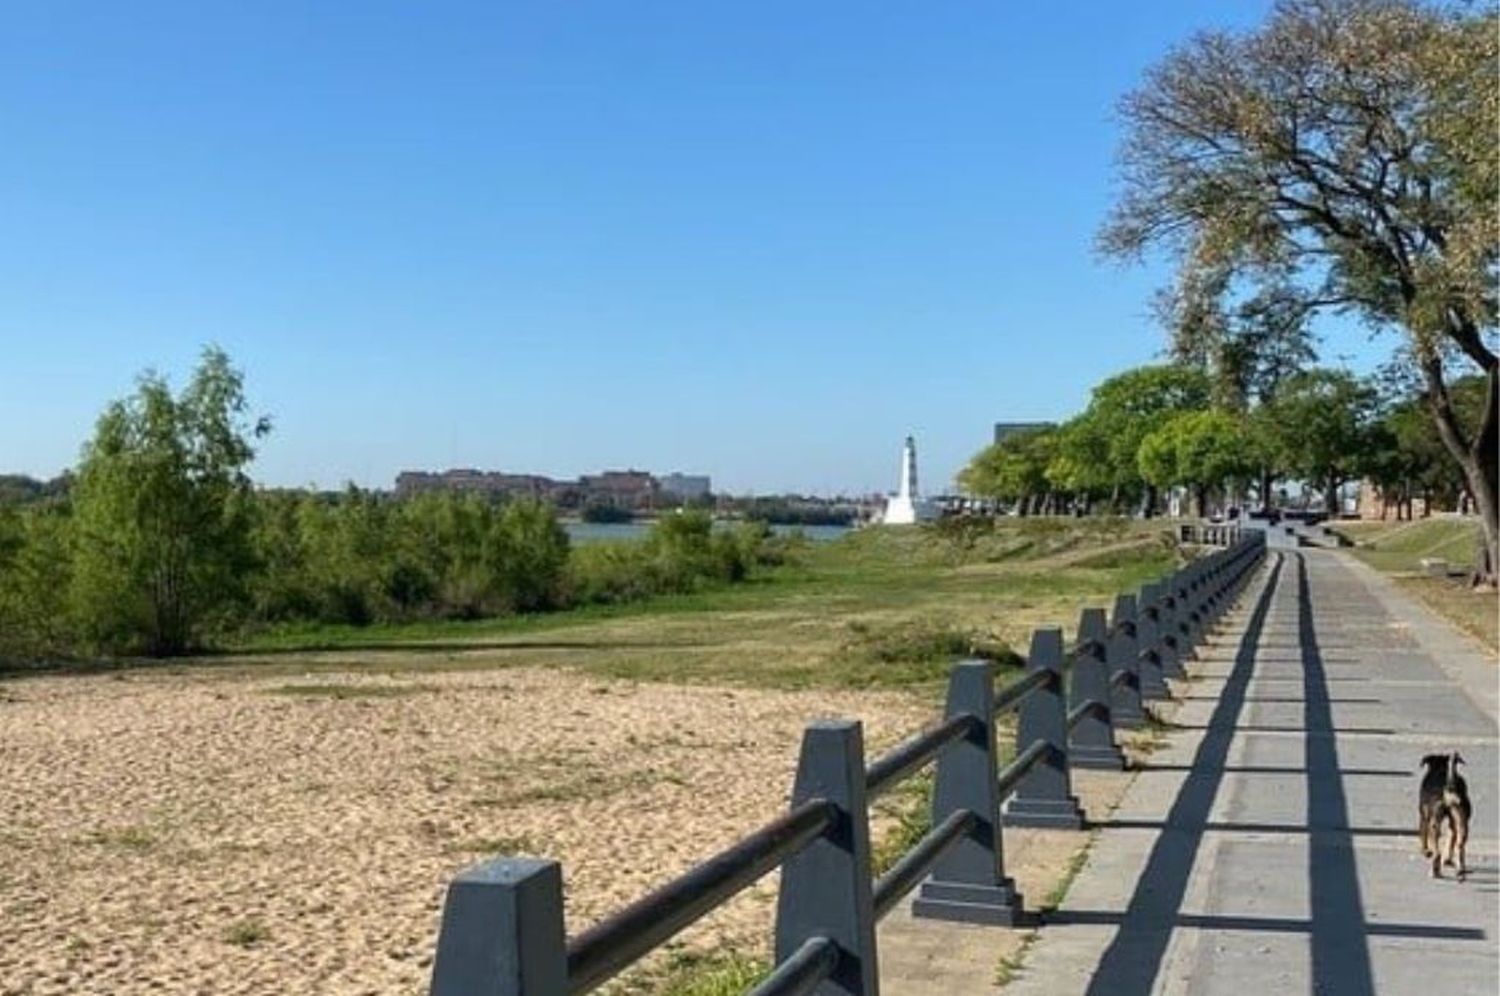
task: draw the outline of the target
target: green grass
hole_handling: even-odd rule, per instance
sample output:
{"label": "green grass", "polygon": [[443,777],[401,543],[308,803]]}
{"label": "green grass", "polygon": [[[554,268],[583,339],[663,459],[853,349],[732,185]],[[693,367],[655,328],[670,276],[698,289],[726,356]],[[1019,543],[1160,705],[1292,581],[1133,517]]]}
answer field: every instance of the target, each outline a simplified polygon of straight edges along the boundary
{"label": "green grass", "polygon": [[253,947],[270,938],[270,929],[259,918],[251,917],[237,921],[226,928],[222,936],[227,943],[237,946],[246,948]]}
{"label": "green grass", "polygon": [[1116,594],[1169,571],[1176,552],[1161,539],[1164,530],[1118,519],[1074,520],[1007,520],[982,535],[951,537],[927,528],[870,529],[806,549],[799,562],[765,572],[748,583],[632,604],[473,622],[432,622],[370,627],[304,627],[259,634],[216,663],[263,673],[351,670],[347,652],[326,661],[306,654],[326,650],[366,652],[355,668],[372,673],[480,669],[514,666],[563,666],[603,678],[773,688],[909,688],[929,692],[940,685],[952,659],[977,653],[1011,663],[1029,641],[1031,627],[1061,625],[1071,630],[1083,605],[1108,605]]}
{"label": "green grass", "polygon": [[1357,541],[1356,555],[1378,569],[1387,572],[1420,572],[1422,568],[1420,561],[1425,558],[1444,559],[1455,568],[1469,569],[1474,563],[1479,525],[1474,520],[1435,518],[1403,523],[1392,523],[1366,527],[1349,534]]}
{"label": "green grass", "polygon": [[142,825],[127,825],[119,827],[91,831],[86,837],[88,843],[129,851],[140,852],[151,850],[158,842],[158,834],[150,828]]}
{"label": "green grass", "polygon": [[740,996],[757,984],[769,973],[769,966],[762,960],[732,953],[716,953],[708,955],[684,954],[679,955],[662,976],[654,980],[648,991],[663,996]]}
{"label": "green grass", "polygon": [[1064,900],[1072,884],[1087,862],[1090,849],[1097,838],[1097,829],[1090,836],[1086,843],[1070,857],[1063,875],[1052,887],[1042,899],[1039,908],[1042,913],[1058,910]]}
{"label": "green grass", "polygon": [[412,684],[394,685],[308,683],[304,684],[286,684],[268,690],[268,694],[283,695],[299,697],[326,698],[337,700],[374,698],[390,698],[410,696],[433,690],[433,686]]}
{"label": "green grass", "polygon": [[995,987],[1003,987],[1014,981],[1023,967],[1025,959],[1030,947],[1035,943],[1039,936],[1037,930],[1033,930],[1021,940],[1019,948],[1014,952],[1000,959],[997,965],[994,978]]}
{"label": "green grass", "polygon": [[[1358,523],[1359,528],[1350,533],[1359,542],[1354,554],[1378,570],[1394,576],[1398,585],[1458,628],[1478,639],[1491,653],[1500,650],[1500,596],[1494,591],[1470,589],[1466,577],[1476,561],[1479,524],[1473,519],[1435,518],[1398,523]],[[1420,561],[1428,558],[1446,560],[1452,570],[1464,572],[1462,577],[1452,578],[1428,576]]]}
{"label": "green grass", "polygon": [[446,846],[450,853],[494,856],[505,855],[511,856],[518,855],[543,856],[547,848],[528,835],[485,837],[454,841]]}

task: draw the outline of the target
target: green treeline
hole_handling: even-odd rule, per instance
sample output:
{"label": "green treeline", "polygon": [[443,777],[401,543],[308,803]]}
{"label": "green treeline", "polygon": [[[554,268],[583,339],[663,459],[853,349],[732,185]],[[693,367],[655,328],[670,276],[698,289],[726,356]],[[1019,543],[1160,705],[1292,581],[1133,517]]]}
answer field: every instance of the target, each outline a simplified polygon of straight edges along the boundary
{"label": "green treeline", "polygon": [[221,351],[209,349],[189,385],[177,396],[155,375],[144,376],[134,397],[111,404],[101,417],[71,487],[0,505],[0,657],[23,658],[101,654],[173,655],[204,647],[251,628],[294,622],[362,624],[435,618],[470,619],[636,599],[739,581],[778,555],[768,529],[759,523],[718,531],[703,511],[663,517],[643,540],[572,547],[551,506],[531,499],[500,504],[472,494],[434,493],[403,501],[353,488],[336,496],[297,491],[256,491],[245,471],[268,424],[248,418],[240,375]]}
{"label": "green treeline", "polygon": [[[1248,389],[1228,390],[1215,364],[1180,363],[1137,368],[1109,378],[1095,388],[1086,409],[1059,425],[1013,435],[979,452],[959,477],[967,492],[1010,503],[1019,514],[1101,510],[1157,514],[1169,489],[1182,488],[1191,496],[1196,514],[1207,514],[1212,505],[1244,500],[1271,504],[1279,483],[1295,480],[1319,495],[1326,511],[1337,515],[1339,489],[1352,479],[1372,480],[1399,516],[1417,498],[1452,508],[1468,491],[1463,469],[1448,453],[1419,395],[1339,370],[1300,366],[1312,353],[1280,357],[1274,366],[1279,375],[1257,379]],[[1481,376],[1457,378],[1449,389],[1459,425],[1472,428],[1483,419],[1486,384]]]}

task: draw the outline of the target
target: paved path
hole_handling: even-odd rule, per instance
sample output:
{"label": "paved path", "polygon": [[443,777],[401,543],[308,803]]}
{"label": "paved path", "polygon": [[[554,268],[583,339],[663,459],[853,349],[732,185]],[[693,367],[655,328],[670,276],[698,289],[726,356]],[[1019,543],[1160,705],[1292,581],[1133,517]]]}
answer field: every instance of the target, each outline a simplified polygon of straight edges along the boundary
{"label": "paved path", "polygon": [[[1114,813],[1103,819],[1087,865],[1028,953],[1024,972],[1004,990],[1007,996],[1190,994],[1277,996],[1281,994],[1491,994],[1500,989],[1500,885],[1497,881],[1499,763],[1495,709],[1496,664],[1362,565],[1334,551],[1277,549],[1227,630],[1202,654],[1167,746],[1152,756]],[[1414,835],[1419,757],[1455,748],[1462,752],[1476,809],[1467,883],[1431,880]]]}

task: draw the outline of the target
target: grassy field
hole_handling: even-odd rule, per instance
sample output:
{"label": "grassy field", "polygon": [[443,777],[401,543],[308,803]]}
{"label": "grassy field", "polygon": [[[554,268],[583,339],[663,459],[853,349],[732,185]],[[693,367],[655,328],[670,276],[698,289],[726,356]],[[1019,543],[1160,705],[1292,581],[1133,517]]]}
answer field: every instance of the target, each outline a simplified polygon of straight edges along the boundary
{"label": "grassy field", "polygon": [[983,534],[947,534],[927,529],[859,531],[831,544],[804,544],[792,554],[791,563],[738,586],[635,604],[476,622],[429,622],[398,626],[294,628],[259,634],[226,654],[223,663],[265,668],[347,668],[355,654],[371,670],[494,668],[509,665],[562,666],[604,677],[663,682],[777,688],[898,688],[936,686],[953,658],[977,654],[1003,660],[1025,650],[1031,628],[1059,624],[1071,630],[1083,605],[1108,605],[1115,594],[1169,570],[1176,554],[1161,528],[1105,518],[1100,520],[1010,520]]}
{"label": "grassy field", "polygon": [[1491,649],[1500,648],[1500,597],[1493,591],[1477,591],[1470,588],[1465,577],[1430,577],[1422,566],[1423,559],[1445,560],[1453,570],[1467,573],[1475,563],[1477,522],[1447,517],[1404,521],[1341,523],[1337,528],[1356,542],[1355,554],[1373,567],[1394,576],[1400,586]]}

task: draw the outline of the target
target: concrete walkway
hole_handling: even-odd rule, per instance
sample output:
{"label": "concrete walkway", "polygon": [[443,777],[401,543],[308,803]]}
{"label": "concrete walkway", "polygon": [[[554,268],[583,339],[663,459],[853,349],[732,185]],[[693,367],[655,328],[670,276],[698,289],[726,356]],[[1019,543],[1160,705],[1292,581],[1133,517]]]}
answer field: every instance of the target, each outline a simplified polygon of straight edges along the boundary
{"label": "concrete walkway", "polygon": [[[1198,661],[1167,745],[1152,756],[1113,814],[1103,819],[1089,859],[1060,909],[1050,915],[1005,996],[1184,994],[1490,994],[1500,989],[1497,774],[1496,667],[1482,652],[1362,565],[1334,551],[1277,549],[1228,627]],[[1468,882],[1434,881],[1417,849],[1415,830],[1419,758],[1456,748],[1462,752],[1475,809]]]}

